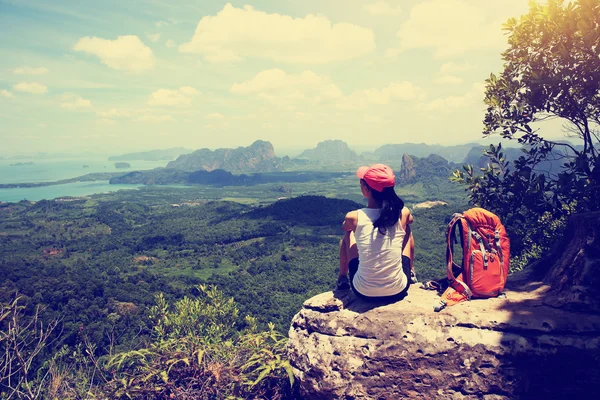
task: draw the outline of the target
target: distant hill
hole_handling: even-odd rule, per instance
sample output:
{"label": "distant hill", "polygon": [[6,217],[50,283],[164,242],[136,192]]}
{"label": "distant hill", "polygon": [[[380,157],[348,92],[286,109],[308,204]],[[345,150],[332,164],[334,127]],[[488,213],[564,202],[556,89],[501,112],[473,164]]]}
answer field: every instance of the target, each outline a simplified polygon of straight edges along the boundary
{"label": "distant hill", "polygon": [[143,152],[129,153],[121,155],[116,156],[112,156],[107,159],[110,161],[162,161],[160,160],[170,161],[183,154],[191,153],[192,150],[182,147],[173,148],[147,151]]}
{"label": "distant hill", "polygon": [[239,147],[234,149],[228,148],[221,148],[213,151],[209,149],[205,148],[195,151],[189,154],[179,156],[176,160],[172,161],[167,164],[167,168],[172,168],[190,172],[201,170],[210,171],[217,169],[222,169],[234,173],[271,172],[282,170],[282,160],[275,155],[273,145],[267,141],[258,140],[247,147]]}
{"label": "distant hill", "polygon": [[442,157],[434,154],[421,158],[404,153],[402,157],[402,164],[399,172],[397,175],[397,184],[404,185],[420,182],[427,184],[431,184],[440,179],[447,180],[451,174],[459,165],[448,161]]}
{"label": "distant hill", "polygon": [[210,171],[202,170],[191,172],[183,171],[179,169],[165,168],[156,168],[152,170],[136,171],[110,178],[109,184],[134,184],[157,185],[190,184],[198,184],[218,186],[233,186],[254,185],[268,183],[285,183],[308,182],[313,181],[324,182],[347,176],[348,172],[333,172],[311,171],[258,173],[246,174],[233,174],[222,169],[218,169]]}
{"label": "distant hill", "polygon": [[313,149],[308,149],[302,152],[297,158],[302,159],[306,159],[313,163],[330,164],[338,164],[355,163],[359,160],[359,156],[352,150],[348,146],[346,142],[339,140],[327,140],[317,144],[317,146]]}
{"label": "distant hill", "polygon": [[452,162],[459,163],[463,161],[472,148],[479,145],[476,143],[471,143],[452,146],[435,145],[407,143],[401,144],[390,144],[384,145],[375,150],[372,154],[379,159],[380,162],[389,163],[396,163],[402,159],[403,154],[409,154],[418,157],[426,157],[432,154],[440,156]]}
{"label": "distant hill", "polygon": [[[565,163],[574,160],[574,154],[572,150],[567,147],[561,146],[556,146],[553,151],[546,160],[540,162],[534,170],[539,172],[543,172],[547,174],[557,174],[562,170]],[[490,160],[484,155],[484,151],[489,147],[483,146],[477,146],[472,148],[463,161],[463,164],[469,164],[479,168],[485,168]],[[505,160],[509,162],[511,168],[513,167],[512,162],[524,154],[522,148],[517,148],[503,147],[502,150]],[[582,146],[574,146],[577,150],[581,150]]]}
{"label": "distant hill", "polygon": [[[487,166],[488,158],[483,154],[485,150],[489,148],[486,146],[477,146],[472,148],[465,158],[462,163],[464,164],[468,164],[479,167],[483,167]],[[504,146],[502,150],[505,156],[505,159],[511,162],[519,158],[523,153],[520,148],[504,148]]]}

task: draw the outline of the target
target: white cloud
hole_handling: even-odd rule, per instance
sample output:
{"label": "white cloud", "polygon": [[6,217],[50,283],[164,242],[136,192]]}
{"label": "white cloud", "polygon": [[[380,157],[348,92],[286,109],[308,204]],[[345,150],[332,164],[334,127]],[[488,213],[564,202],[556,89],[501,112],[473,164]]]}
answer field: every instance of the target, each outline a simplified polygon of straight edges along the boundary
{"label": "white cloud", "polygon": [[398,56],[402,51],[400,49],[396,48],[389,48],[385,50],[385,57],[390,58],[394,58]]}
{"label": "white cloud", "polygon": [[210,113],[212,114],[207,114],[206,117],[208,119],[223,119],[225,118],[222,114],[218,113]]}
{"label": "white cloud", "polygon": [[427,102],[418,104],[416,109],[427,112],[438,111],[444,113],[448,113],[454,110],[469,107],[479,103],[483,108],[483,100],[485,85],[481,83],[474,83],[470,91],[461,95],[455,95],[441,98],[437,98]]}
{"label": "white cloud", "polygon": [[15,91],[28,93],[35,94],[43,94],[47,92],[47,86],[44,85],[39,83],[33,82],[23,82],[13,85],[13,90]]}
{"label": "white cloud", "polygon": [[443,75],[447,75],[475,70],[479,67],[473,64],[467,63],[460,63],[448,62],[443,64],[440,68],[440,73]]}
{"label": "white cloud", "polygon": [[176,46],[176,43],[172,40],[170,39],[165,42],[165,46],[168,48],[172,48]]}
{"label": "white cloud", "polygon": [[463,82],[463,78],[451,75],[444,75],[435,79],[435,83],[445,85],[455,85],[462,84]]}
{"label": "white cloud", "polygon": [[106,126],[113,126],[117,124],[117,121],[115,120],[103,118],[99,119],[97,119],[96,122],[97,125]]}
{"label": "white cloud", "polygon": [[406,81],[392,82],[382,89],[372,88],[356,91],[346,96],[328,77],[319,75],[311,71],[305,71],[299,74],[289,74],[279,69],[269,69],[261,72],[251,79],[245,82],[233,84],[230,90],[231,93],[240,94],[255,94],[257,99],[269,102],[280,107],[291,109],[288,105],[301,103],[320,104],[328,104],[341,109],[363,109],[371,105],[384,105],[397,100],[421,100],[424,96],[424,91],[418,86]]}
{"label": "white cloud", "polygon": [[305,71],[297,75],[292,74],[288,74],[284,71],[280,69],[270,69],[259,72],[256,76],[249,80],[240,84],[234,83],[229,91],[232,93],[239,93],[246,94],[293,87],[304,88],[311,86],[322,86],[329,83],[329,78],[320,76],[311,71]]}
{"label": "white cloud", "polygon": [[122,110],[114,108],[113,108],[106,110],[101,110],[95,112],[98,117],[105,118],[128,117],[130,117],[137,113],[130,111],[126,110]]}
{"label": "white cloud", "polygon": [[160,89],[156,91],[151,94],[148,100],[148,105],[176,106],[185,105],[191,104],[193,100],[194,96],[198,94],[198,91],[192,87],[186,86],[175,90],[164,89]]}
{"label": "white cloud", "polygon": [[19,67],[14,69],[13,72],[14,74],[23,75],[43,75],[48,73],[49,71],[47,68],[43,67],[37,67],[22,66],[24,67]]}
{"label": "white cloud", "polygon": [[11,98],[15,96],[9,91],[5,90],[4,90],[0,90],[0,96],[6,97],[7,98]]}
{"label": "white cloud", "polygon": [[195,88],[188,86],[184,86],[179,89],[180,92],[186,95],[191,96],[198,94],[198,92]]}
{"label": "white cloud", "polygon": [[370,14],[376,16],[395,16],[400,15],[402,11],[400,6],[398,5],[394,7],[390,5],[387,1],[379,1],[367,4],[362,7]]}
{"label": "white cloud", "polygon": [[299,74],[288,74],[284,71],[279,69],[271,69],[260,72],[251,79],[245,82],[233,84],[230,90],[231,93],[238,94],[255,94],[257,99],[269,102],[280,107],[289,107],[290,104],[302,102],[317,103],[328,101],[344,96],[341,91],[328,77],[318,75],[311,71],[305,71]]}
{"label": "white cloud", "polygon": [[248,5],[241,8],[237,8],[228,3],[216,16],[205,16],[199,21],[192,39],[178,48],[181,52],[202,54],[208,62],[223,62],[238,61],[246,57],[263,58],[279,62],[317,64],[322,64],[360,57],[376,49],[372,30],[344,22],[334,24],[327,18],[321,15],[307,15],[303,19],[275,13],[271,14],[256,10]]}
{"label": "white cloud", "polygon": [[164,26],[168,25],[168,22],[160,20],[155,23],[155,26],[158,28],[162,28],[160,27]]}
{"label": "white cloud", "polygon": [[400,41],[400,47],[395,51],[400,52],[417,48],[433,48],[435,58],[446,58],[462,54],[468,51],[486,48],[500,48],[507,43],[501,28],[502,18],[489,12],[481,1],[457,0],[429,0],[415,4],[411,10],[409,19],[401,25],[397,35]]}
{"label": "white cloud", "polygon": [[410,82],[404,81],[392,82],[387,86],[381,89],[372,88],[356,91],[340,99],[336,104],[337,108],[349,110],[358,109],[364,109],[372,105],[385,105],[389,104],[393,101],[411,101],[420,100],[425,97],[425,92],[419,87]]}
{"label": "white cloud", "polygon": [[157,123],[170,122],[174,121],[174,120],[173,116],[169,115],[143,115],[134,119],[135,121],[140,122]]}
{"label": "white cloud", "polygon": [[249,113],[245,115],[241,115],[233,116],[232,119],[237,120],[256,120],[257,118],[257,114],[253,113]]}
{"label": "white cloud", "polygon": [[226,129],[229,125],[230,124],[226,121],[215,121],[214,123],[205,125],[204,127],[207,129],[215,130],[219,130]]}
{"label": "white cloud", "polygon": [[366,114],[365,116],[364,114],[364,120],[365,122],[376,123],[380,123],[382,122],[382,118],[379,116]]}
{"label": "white cloud", "polygon": [[146,36],[150,41],[155,42],[159,41],[160,39],[161,34],[159,33],[151,33],[145,32]]}
{"label": "white cloud", "polygon": [[137,72],[148,70],[154,67],[154,58],[152,50],[148,47],[135,35],[121,36],[114,40],[110,40],[94,37],[85,37],[80,39],[73,48],[76,51],[81,51],[95,55],[107,66],[114,69]]}
{"label": "white cloud", "polygon": [[88,109],[92,107],[92,102],[77,95],[73,94],[65,94],[60,97],[61,102],[60,107],[64,109],[71,110],[75,110]]}
{"label": "white cloud", "polygon": [[39,128],[43,129],[47,128],[48,125],[44,123],[38,123],[36,126]]}

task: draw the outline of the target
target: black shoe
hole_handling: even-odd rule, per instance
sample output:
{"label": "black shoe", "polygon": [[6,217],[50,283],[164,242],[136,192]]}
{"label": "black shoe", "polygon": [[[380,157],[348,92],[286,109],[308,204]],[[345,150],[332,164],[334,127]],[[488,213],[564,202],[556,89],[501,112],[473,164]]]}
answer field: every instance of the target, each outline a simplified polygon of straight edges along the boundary
{"label": "black shoe", "polygon": [[350,284],[347,276],[339,276],[337,281],[337,285],[336,289],[339,290],[347,290],[350,288]]}

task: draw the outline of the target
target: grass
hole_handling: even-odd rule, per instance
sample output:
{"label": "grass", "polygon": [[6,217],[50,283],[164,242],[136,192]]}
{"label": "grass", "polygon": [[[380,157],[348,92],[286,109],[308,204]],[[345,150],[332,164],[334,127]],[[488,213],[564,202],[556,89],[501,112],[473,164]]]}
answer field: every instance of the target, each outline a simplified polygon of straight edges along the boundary
{"label": "grass", "polygon": [[253,205],[258,204],[258,199],[254,198],[244,197],[225,197],[220,200],[225,201],[229,201],[236,202],[242,204],[249,205]]}

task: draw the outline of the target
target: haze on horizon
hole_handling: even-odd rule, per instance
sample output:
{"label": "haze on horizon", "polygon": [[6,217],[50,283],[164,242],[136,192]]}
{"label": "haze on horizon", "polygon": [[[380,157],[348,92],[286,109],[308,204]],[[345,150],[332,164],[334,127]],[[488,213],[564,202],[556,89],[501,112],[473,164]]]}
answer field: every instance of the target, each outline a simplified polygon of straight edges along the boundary
{"label": "haze on horizon", "polygon": [[[471,0],[396,0],[279,2],[274,0],[165,2],[158,0],[83,2],[72,0],[0,0],[0,138],[3,144],[0,155],[39,152],[89,152],[111,154],[175,147],[208,148],[247,146],[257,139],[269,140],[278,152],[314,147],[320,140],[341,139],[360,152],[390,143],[458,144],[481,141],[484,79],[502,68],[500,55],[507,42],[500,25],[508,18],[526,13],[528,0],[487,1]],[[560,127],[554,126],[549,136],[560,136]]]}

